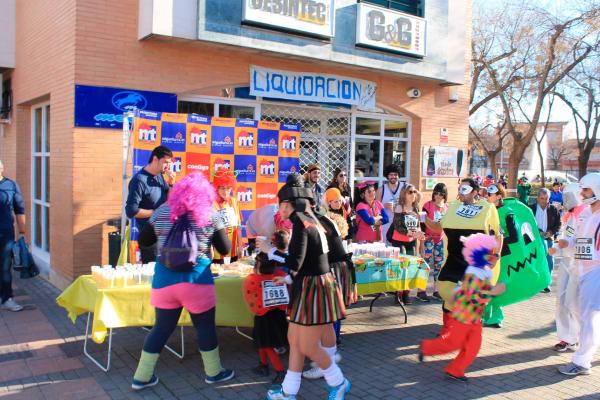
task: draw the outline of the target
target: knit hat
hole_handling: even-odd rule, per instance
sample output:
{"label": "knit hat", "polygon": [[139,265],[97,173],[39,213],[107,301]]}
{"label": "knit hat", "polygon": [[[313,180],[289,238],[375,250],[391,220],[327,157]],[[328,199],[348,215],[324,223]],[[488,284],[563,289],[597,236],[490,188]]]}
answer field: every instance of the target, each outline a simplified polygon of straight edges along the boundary
{"label": "knit hat", "polygon": [[330,188],[325,191],[324,196],[327,203],[329,203],[336,200],[344,200],[344,198],[338,188]]}

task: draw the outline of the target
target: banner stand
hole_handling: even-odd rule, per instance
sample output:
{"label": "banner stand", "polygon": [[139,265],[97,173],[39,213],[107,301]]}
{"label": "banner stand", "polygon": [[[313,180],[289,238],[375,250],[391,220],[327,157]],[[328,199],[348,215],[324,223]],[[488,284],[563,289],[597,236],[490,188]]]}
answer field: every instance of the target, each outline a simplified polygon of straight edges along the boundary
{"label": "banner stand", "polygon": [[134,111],[130,111],[123,114],[123,119],[122,152],[122,203],[121,226],[120,231],[122,244],[125,238],[125,233],[127,218],[125,211],[125,205],[128,192],[128,183],[129,177],[127,174],[127,168],[130,151],[130,141],[133,125]]}

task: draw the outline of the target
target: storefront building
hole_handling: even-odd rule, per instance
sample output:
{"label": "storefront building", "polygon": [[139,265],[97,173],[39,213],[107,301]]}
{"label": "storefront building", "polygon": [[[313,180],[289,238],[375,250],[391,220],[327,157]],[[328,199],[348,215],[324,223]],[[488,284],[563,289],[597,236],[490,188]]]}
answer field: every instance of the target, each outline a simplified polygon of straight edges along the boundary
{"label": "storefront building", "polygon": [[[120,216],[122,208],[122,113],[136,107],[140,109],[289,122],[302,125],[300,167],[312,162],[321,164],[325,186],[336,166],[348,169],[352,182],[368,179],[383,182],[383,166],[398,163],[405,179],[425,190],[426,178],[423,174],[423,145],[443,145],[467,149],[471,20],[470,0],[175,0],[105,1],[84,0],[26,1],[7,0],[1,3],[0,38],[0,68],[3,97],[0,119],[0,158],[5,164],[5,175],[18,181],[26,199],[29,237],[37,259],[53,284],[62,287],[105,257],[106,221]],[[439,178],[444,182],[455,192],[456,178]]]}

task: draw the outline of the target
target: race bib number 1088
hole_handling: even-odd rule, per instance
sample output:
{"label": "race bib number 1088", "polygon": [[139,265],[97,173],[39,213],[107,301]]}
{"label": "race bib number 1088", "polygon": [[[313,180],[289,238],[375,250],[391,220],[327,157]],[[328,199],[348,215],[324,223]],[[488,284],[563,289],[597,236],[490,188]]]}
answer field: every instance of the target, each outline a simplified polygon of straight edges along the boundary
{"label": "race bib number 1088", "polygon": [[262,281],[263,303],[263,307],[269,307],[289,304],[289,295],[286,284],[281,285],[277,285],[270,281]]}

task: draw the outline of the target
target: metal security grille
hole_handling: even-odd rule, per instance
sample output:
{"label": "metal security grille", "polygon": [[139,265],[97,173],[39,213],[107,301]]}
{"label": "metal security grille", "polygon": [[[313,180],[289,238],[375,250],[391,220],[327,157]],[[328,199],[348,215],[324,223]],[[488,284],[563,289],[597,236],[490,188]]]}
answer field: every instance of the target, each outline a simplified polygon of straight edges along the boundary
{"label": "metal security grille", "polygon": [[331,181],[334,169],[338,167],[349,170],[350,160],[351,112],[327,110],[305,106],[301,107],[267,103],[262,103],[261,114],[261,119],[266,121],[281,122],[300,125],[301,131],[300,167],[303,174],[308,164],[315,162],[321,166],[321,183],[324,187]]}

